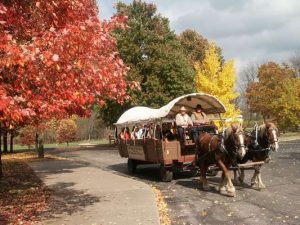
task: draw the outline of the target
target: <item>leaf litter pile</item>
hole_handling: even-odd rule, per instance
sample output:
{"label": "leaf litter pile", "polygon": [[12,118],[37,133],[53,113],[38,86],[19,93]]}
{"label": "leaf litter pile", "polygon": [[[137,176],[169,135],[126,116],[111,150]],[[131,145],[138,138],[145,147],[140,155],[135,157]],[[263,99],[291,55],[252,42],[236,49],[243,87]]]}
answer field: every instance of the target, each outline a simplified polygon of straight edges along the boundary
{"label": "leaf litter pile", "polygon": [[47,201],[50,196],[51,192],[48,190],[46,188],[42,182],[36,175],[32,169],[25,163],[30,157],[26,154],[23,159],[14,159],[16,158],[13,153],[11,156],[4,156],[3,164],[3,177],[0,181],[0,224],[20,224],[27,225],[31,224],[36,221],[39,214],[46,210]]}
{"label": "leaf litter pile", "polygon": [[151,185],[153,191],[156,197],[156,200],[159,213],[160,223],[162,225],[171,225],[171,221],[169,216],[168,211],[167,205],[163,196],[159,189]]}

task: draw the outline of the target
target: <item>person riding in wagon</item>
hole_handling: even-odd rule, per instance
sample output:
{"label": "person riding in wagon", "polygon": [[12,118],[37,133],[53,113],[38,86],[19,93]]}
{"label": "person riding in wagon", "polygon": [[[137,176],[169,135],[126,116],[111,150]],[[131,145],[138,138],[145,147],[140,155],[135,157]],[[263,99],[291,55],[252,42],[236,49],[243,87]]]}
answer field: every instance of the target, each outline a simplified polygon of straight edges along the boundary
{"label": "person riding in wagon", "polygon": [[197,104],[197,105],[194,112],[192,112],[191,119],[194,125],[210,124],[210,120],[204,112],[203,113],[202,106],[199,104]]}
{"label": "person riding in wagon", "polygon": [[188,127],[189,126],[193,126],[193,123],[190,117],[186,112],[187,112],[187,110],[183,105],[180,109],[179,113],[177,113],[175,120],[176,121],[178,136],[180,142],[183,147],[184,143],[184,129]]}

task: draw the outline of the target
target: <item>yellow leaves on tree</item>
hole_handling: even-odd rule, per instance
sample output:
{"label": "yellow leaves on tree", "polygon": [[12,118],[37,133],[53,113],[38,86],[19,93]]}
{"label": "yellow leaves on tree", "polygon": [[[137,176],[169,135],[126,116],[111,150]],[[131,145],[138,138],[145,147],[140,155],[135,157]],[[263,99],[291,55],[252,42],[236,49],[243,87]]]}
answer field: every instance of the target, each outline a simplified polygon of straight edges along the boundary
{"label": "yellow leaves on tree", "polygon": [[221,65],[219,58],[220,58],[216,50],[216,46],[213,42],[205,52],[205,57],[202,63],[196,63],[195,68],[197,73],[196,82],[196,88],[197,92],[202,92],[210,94],[218,98],[225,106],[227,111],[223,117],[235,119],[240,113],[239,109],[236,109],[234,102],[237,97],[238,97],[238,93],[234,91],[236,76],[233,59]]}
{"label": "yellow leaves on tree", "polygon": [[59,121],[59,124],[56,135],[57,142],[60,143],[66,142],[67,144],[72,141],[75,141],[77,138],[77,131],[78,127],[74,119],[70,118],[71,119],[64,119]]}

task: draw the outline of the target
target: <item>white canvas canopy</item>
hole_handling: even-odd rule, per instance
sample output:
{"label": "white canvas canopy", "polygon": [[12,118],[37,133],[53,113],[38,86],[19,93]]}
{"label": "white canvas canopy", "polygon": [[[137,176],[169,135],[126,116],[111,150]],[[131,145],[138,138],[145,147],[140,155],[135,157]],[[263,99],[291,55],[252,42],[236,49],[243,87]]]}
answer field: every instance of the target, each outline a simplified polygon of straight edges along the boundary
{"label": "white canvas canopy", "polygon": [[179,111],[180,107],[184,106],[188,111],[193,111],[198,103],[202,106],[204,112],[208,114],[213,114],[224,113],[226,110],[223,104],[215,97],[211,95],[203,93],[193,93],[191,94],[184,95],[173,100],[166,105],[160,108],[156,109],[151,109],[153,108],[139,106],[131,108],[123,113],[115,124],[116,125],[122,125],[136,123],[155,121],[157,120],[174,118]]}

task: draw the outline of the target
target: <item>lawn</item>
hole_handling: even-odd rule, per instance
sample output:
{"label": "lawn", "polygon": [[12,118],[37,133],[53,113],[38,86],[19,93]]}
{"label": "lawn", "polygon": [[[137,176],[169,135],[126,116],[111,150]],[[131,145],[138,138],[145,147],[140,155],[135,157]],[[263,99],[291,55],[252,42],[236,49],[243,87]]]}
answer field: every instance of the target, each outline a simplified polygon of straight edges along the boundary
{"label": "lawn", "polygon": [[[88,143],[98,145],[108,144],[109,143],[107,139],[101,139],[99,140],[83,140],[75,142],[70,142],[67,146],[67,143],[55,144],[57,143],[48,144],[44,144],[44,148],[47,149],[65,148],[71,148],[79,146],[79,144]],[[18,144],[14,145],[14,150],[17,151],[24,150],[28,150],[28,148],[27,146],[17,145]],[[34,148],[34,146],[30,146],[32,147],[29,149],[33,150]]]}

